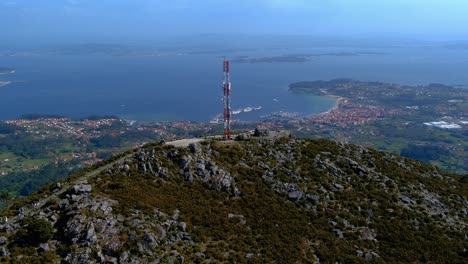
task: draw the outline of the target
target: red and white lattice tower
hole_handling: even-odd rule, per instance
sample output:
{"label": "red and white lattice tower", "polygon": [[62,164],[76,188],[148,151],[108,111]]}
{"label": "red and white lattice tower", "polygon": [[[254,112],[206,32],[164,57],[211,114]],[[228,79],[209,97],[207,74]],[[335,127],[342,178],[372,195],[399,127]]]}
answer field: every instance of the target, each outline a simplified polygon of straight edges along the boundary
{"label": "red and white lattice tower", "polygon": [[228,60],[224,60],[224,80],[223,85],[224,95],[223,99],[224,107],[224,140],[230,140],[231,138],[230,130],[231,116],[231,92],[230,71],[230,64]]}

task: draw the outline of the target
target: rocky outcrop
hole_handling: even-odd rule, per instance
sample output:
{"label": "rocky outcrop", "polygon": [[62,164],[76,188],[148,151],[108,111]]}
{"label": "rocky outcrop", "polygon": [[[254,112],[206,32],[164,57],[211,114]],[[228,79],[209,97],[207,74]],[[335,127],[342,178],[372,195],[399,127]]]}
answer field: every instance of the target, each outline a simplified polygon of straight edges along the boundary
{"label": "rocky outcrop", "polygon": [[[451,235],[466,231],[467,198],[459,193],[460,184],[435,170],[398,156],[360,147],[326,141],[313,141],[294,139],[262,139],[224,143],[217,142],[191,143],[187,149],[160,145],[144,147],[102,168],[102,172],[91,172],[89,178],[79,178],[51,186],[48,194],[41,194],[18,207],[14,215],[0,221],[0,260],[5,260],[18,252],[11,249],[27,226],[25,219],[42,219],[54,226],[53,237],[35,245],[36,257],[53,254],[63,263],[171,263],[263,262],[283,249],[276,244],[291,236],[296,236],[294,249],[300,248],[295,262],[328,262],[326,251],[337,245],[346,249],[353,259],[331,259],[335,262],[383,261],[396,260],[382,254],[388,230],[381,228],[382,222],[408,224],[412,231],[427,228],[427,224],[433,224],[441,230],[446,230],[447,241],[456,241]],[[173,187],[171,192],[154,199],[155,193],[141,195],[157,206],[147,208],[144,203],[134,205],[125,201],[132,193],[146,189],[127,185],[128,180],[136,184]],[[186,200],[194,207],[199,203],[213,207],[201,216],[191,207],[180,207]],[[190,192],[201,188],[203,192],[180,200],[177,191],[184,190]],[[262,207],[248,208],[253,200]],[[200,197],[218,197],[214,200],[200,200]],[[238,236],[248,240],[244,245],[242,239],[233,244]],[[237,231],[223,238],[234,226]],[[282,219],[271,219],[270,215],[280,215]],[[435,186],[442,181],[445,190]],[[156,199],[168,199],[170,204],[162,202]],[[288,213],[278,213],[273,210],[284,210]],[[285,227],[295,229],[289,234]],[[186,189],[174,188],[182,184]],[[267,242],[265,236],[273,239]]]}

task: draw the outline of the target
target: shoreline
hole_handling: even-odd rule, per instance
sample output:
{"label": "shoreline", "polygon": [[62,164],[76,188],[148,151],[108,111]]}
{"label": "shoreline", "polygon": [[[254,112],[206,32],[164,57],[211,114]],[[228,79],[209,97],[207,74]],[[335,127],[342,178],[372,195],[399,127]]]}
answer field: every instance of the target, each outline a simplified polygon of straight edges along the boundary
{"label": "shoreline", "polygon": [[326,95],[326,97],[332,98],[336,100],[335,104],[332,108],[327,111],[322,113],[323,114],[327,114],[335,110],[339,109],[339,108],[344,101],[346,100],[348,100],[344,97],[333,95]]}

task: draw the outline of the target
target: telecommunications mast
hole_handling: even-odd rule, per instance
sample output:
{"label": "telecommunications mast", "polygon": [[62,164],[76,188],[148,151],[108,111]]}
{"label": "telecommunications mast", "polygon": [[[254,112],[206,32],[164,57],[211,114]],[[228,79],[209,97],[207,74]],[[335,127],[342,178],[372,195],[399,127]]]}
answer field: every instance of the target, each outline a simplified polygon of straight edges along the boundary
{"label": "telecommunications mast", "polygon": [[231,119],[231,92],[230,71],[230,63],[228,60],[224,60],[223,66],[224,70],[224,75],[223,88],[224,94],[223,98],[224,110],[224,140],[227,141],[231,139],[230,127]]}

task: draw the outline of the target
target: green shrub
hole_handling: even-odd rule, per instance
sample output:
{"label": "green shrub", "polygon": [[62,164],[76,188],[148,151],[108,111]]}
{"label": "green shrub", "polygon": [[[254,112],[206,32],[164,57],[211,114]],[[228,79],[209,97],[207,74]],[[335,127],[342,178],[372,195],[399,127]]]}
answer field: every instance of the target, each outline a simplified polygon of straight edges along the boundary
{"label": "green shrub", "polygon": [[53,227],[51,223],[43,219],[38,219],[28,218],[23,220],[23,222],[26,226],[18,231],[17,236],[18,239],[21,243],[33,246],[40,245],[38,244],[46,242],[53,237]]}

